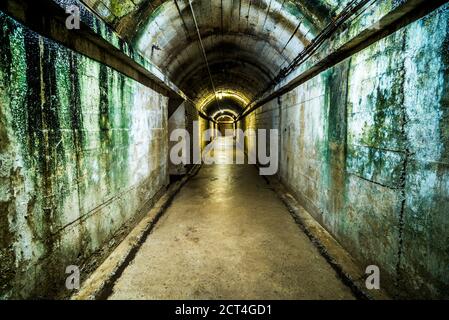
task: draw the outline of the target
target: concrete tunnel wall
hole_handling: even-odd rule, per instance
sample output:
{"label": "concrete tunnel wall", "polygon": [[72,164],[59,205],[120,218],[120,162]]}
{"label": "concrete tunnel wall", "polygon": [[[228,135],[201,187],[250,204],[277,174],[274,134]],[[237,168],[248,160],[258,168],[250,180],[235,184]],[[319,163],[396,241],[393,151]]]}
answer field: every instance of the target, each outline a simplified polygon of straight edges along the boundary
{"label": "concrete tunnel wall", "polygon": [[172,142],[171,135],[175,130],[184,130],[188,133],[189,151],[190,158],[187,164],[182,163],[180,164],[175,164],[168,160],[169,174],[173,176],[179,176],[187,174],[195,164],[194,161],[194,152],[198,150],[201,152],[209,142],[213,140],[216,133],[212,131],[212,137],[206,137],[206,130],[213,130],[214,126],[213,122],[200,117],[198,111],[192,102],[188,101],[183,101],[178,107],[173,114],[169,117],[168,122],[169,150],[170,150],[180,143],[180,139]]}
{"label": "concrete tunnel wall", "polygon": [[65,283],[66,266],[75,265],[81,266],[83,277],[100,262],[149,208],[168,183],[167,98],[147,87],[103,65],[38,35],[0,12],[0,139],[0,298],[54,297],[61,293]]}
{"label": "concrete tunnel wall", "polygon": [[[168,129],[169,135],[176,130],[186,130],[189,135],[189,143],[190,155],[193,155],[194,149],[194,122],[198,122],[198,126],[204,126],[205,120],[199,117],[198,112],[193,104],[189,101],[184,101],[169,118],[168,123],[169,128]],[[169,160],[169,175],[183,175],[187,173],[193,165],[193,161],[188,164],[174,164]],[[170,151],[180,141],[171,141],[171,138],[169,144]],[[202,149],[202,139],[198,143],[197,148]]]}
{"label": "concrete tunnel wall", "polygon": [[[449,253],[449,240],[447,232],[449,225],[449,29],[449,6],[446,5],[435,12],[365,49],[257,110],[244,119],[244,127],[255,129],[280,129],[280,179],[312,215],[335,236],[342,245],[364,266],[375,264],[381,268],[381,285],[400,297],[448,298],[449,276],[447,269]],[[247,139],[247,148],[255,150],[256,139]]]}
{"label": "concrete tunnel wall", "polygon": [[[407,297],[448,297],[447,259],[449,255],[448,220],[449,187],[448,162],[448,9],[448,5],[365,49],[249,115],[238,128],[280,129],[280,178],[311,214],[336,237],[361,265],[376,264],[382,268],[382,285],[392,293]],[[0,39],[0,206],[2,214],[0,220],[0,298],[55,297],[64,286],[65,266],[75,264],[82,266],[84,276],[101,261],[145,212],[168,183],[168,137],[170,130],[198,118],[201,132],[216,125],[196,116],[191,104],[185,104],[170,128],[167,116],[168,98],[116,71],[40,36],[1,14]],[[217,90],[235,97],[231,110],[239,112],[277,73],[279,69],[289,63],[346,4],[348,0],[284,1],[221,1],[197,0],[194,5]],[[170,78],[202,111],[211,116],[215,110],[214,101],[187,1],[114,1],[86,0],[86,4],[100,16],[91,27],[116,48],[163,78]],[[294,72],[293,76],[305,71],[383,16],[406,2],[389,0],[377,3],[350,24],[349,31],[336,35]],[[248,148],[256,148],[255,135],[247,138]],[[184,173],[188,168],[180,167],[171,173]]]}

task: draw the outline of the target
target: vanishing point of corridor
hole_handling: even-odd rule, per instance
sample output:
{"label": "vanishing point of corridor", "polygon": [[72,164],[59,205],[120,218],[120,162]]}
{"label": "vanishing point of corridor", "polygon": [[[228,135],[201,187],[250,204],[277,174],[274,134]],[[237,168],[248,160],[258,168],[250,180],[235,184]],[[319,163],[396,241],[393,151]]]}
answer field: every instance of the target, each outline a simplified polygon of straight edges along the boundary
{"label": "vanishing point of corridor", "polygon": [[[343,284],[334,271],[294,221],[286,208],[254,166],[221,164],[205,166],[182,189],[130,264],[115,285],[111,299],[223,299],[227,300],[268,299],[354,299],[350,289]],[[218,139],[218,160],[232,156],[232,143],[228,141],[231,137]]]}

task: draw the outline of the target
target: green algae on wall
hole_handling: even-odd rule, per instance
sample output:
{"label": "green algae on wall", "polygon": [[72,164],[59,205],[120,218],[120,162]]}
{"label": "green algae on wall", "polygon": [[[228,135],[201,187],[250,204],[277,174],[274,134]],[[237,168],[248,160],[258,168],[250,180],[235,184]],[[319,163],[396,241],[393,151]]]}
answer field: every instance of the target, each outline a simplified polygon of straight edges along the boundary
{"label": "green algae on wall", "polygon": [[[279,176],[305,207],[358,260],[362,267],[374,264],[381,268],[381,286],[394,296],[406,298],[448,298],[449,217],[448,105],[449,79],[448,63],[449,6],[445,5],[436,11],[372,45],[279,98],[280,109],[275,108],[277,102],[271,101],[244,119],[247,127],[266,129],[279,128],[281,132],[281,158]],[[255,148],[255,142],[251,142],[250,148]],[[354,34],[360,26],[354,26]]]}
{"label": "green algae on wall", "polygon": [[0,298],[42,298],[71,294],[65,290],[65,268],[70,265],[81,266],[83,279],[88,272],[114,244],[113,239],[136,221],[152,202],[154,198],[167,182],[166,110],[167,98],[107,67],[40,36],[0,12],[0,182],[0,257],[2,261],[0,272]]}
{"label": "green algae on wall", "polygon": [[404,222],[402,240],[404,245],[399,262],[399,269],[402,287],[422,292],[422,296],[447,298],[449,290],[449,276],[447,272],[447,265],[449,254],[449,158],[448,115],[449,105],[447,97],[449,90],[449,69],[447,65],[449,29],[449,6],[445,5],[434,13],[411,25],[407,35],[406,50],[411,53],[406,60],[404,88],[405,96],[404,104],[407,111],[407,125],[405,129],[408,139],[408,148],[410,153],[408,169],[405,179]]}

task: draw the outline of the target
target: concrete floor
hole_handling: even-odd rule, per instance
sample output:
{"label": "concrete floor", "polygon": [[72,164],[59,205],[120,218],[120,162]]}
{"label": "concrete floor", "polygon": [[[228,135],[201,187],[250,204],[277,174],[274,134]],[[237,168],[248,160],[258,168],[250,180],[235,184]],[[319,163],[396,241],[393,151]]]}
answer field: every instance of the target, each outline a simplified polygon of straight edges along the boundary
{"label": "concrete floor", "polygon": [[[350,290],[343,284],[334,271],[292,219],[287,209],[259,174],[254,166],[216,164],[203,167],[196,177],[192,178],[182,189],[130,264],[116,283],[110,299],[355,299]],[[228,147],[218,153],[221,163],[230,154]],[[220,143],[230,138],[221,138]]]}

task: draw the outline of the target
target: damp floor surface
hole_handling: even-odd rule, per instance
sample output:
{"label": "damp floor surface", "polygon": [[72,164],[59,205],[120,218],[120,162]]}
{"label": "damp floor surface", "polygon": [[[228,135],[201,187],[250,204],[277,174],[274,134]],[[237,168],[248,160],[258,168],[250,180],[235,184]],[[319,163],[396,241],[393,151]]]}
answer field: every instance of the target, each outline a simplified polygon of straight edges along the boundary
{"label": "damp floor surface", "polygon": [[[136,256],[116,282],[110,299],[292,299],[355,299],[350,289],[341,282],[336,273],[294,221],[287,209],[253,165],[242,165],[213,164],[204,166],[181,190],[138,252]],[[222,159],[233,152],[224,146],[217,154]]]}

